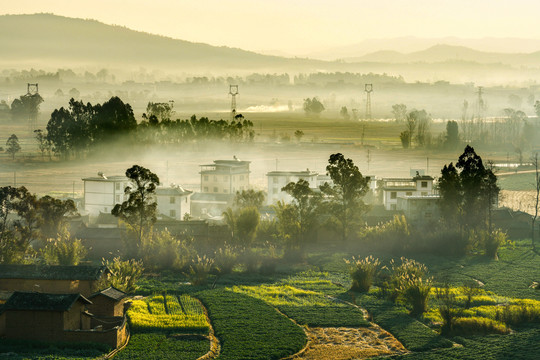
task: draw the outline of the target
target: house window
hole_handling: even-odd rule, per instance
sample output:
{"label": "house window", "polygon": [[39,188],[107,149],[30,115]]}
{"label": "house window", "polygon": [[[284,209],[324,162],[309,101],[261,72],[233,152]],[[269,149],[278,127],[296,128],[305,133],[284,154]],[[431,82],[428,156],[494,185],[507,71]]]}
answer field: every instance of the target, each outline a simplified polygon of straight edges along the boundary
{"label": "house window", "polygon": [[214,187],[213,190],[214,193],[217,193],[218,192],[218,188],[216,187]]}
{"label": "house window", "polygon": [[120,190],[120,185],[122,184],[118,183],[115,183],[115,188],[116,190]]}
{"label": "house window", "polygon": [[208,192],[208,187],[204,187],[204,192]]}
{"label": "house window", "polygon": [[116,203],[119,203],[120,201],[120,195],[116,195],[115,198]]}
{"label": "house window", "polygon": [[213,178],[214,182],[215,182],[219,181],[217,180],[217,176],[214,176]]}
{"label": "house window", "polygon": [[185,197],[185,203],[187,203],[188,199],[189,198]]}
{"label": "house window", "polygon": [[412,196],[412,192],[408,191],[410,192],[406,192],[406,196]]}
{"label": "house window", "polygon": [[175,204],[175,197],[170,197],[170,204]]}
{"label": "house window", "polygon": [[204,181],[208,181],[209,180],[209,176],[207,175],[204,176]]}
{"label": "house window", "polygon": [[240,175],[240,181],[244,180],[244,175]]}
{"label": "house window", "polygon": [[280,181],[279,180],[277,177],[273,177],[273,183],[276,184]]}
{"label": "house window", "polygon": [[396,208],[396,204],[391,204],[391,210],[396,210],[397,206]]}
{"label": "house window", "polygon": [[170,210],[170,217],[171,217],[175,218],[176,216],[176,210]]}
{"label": "house window", "polygon": [[432,217],[432,213],[430,212],[425,212],[425,218],[431,218]]}
{"label": "house window", "polygon": [[429,194],[426,192],[421,192],[421,196],[426,196]]}
{"label": "house window", "polygon": [[390,198],[392,199],[396,199],[397,197],[397,192],[391,192],[390,194]]}
{"label": "house window", "polygon": [[422,181],[421,183],[421,187],[423,188],[427,188],[428,184],[428,182],[426,181]]}

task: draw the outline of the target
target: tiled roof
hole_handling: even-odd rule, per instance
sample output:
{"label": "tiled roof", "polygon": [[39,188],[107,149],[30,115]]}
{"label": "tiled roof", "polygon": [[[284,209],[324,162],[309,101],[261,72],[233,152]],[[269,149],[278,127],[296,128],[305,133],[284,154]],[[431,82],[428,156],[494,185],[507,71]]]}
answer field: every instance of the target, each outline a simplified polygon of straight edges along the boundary
{"label": "tiled roof", "polygon": [[13,310],[24,310],[55,311],[68,311],[76,301],[81,301],[87,304],[91,304],[91,301],[90,301],[80,294],[52,294],[32,292],[14,292],[13,294],[4,305],[4,311]]}
{"label": "tiled roof", "polygon": [[58,280],[98,280],[101,278],[102,274],[109,271],[106,266],[81,266],[42,265],[0,265],[0,279],[35,279]]}
{"label": "tiled roof", "polygon": [[95,293],[88,297],[91,299],[97,296],[101,295],[117,301],[121,300],[122,299],[127,296],[127,294],[111,286],[111,287],[102,290]]}

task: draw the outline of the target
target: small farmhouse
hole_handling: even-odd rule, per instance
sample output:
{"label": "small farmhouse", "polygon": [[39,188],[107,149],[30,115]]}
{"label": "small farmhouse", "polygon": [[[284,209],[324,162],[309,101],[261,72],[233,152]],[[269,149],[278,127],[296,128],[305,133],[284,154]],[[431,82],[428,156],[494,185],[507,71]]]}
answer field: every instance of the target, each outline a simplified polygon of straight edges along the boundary
{"label": "small farmhouse", "polygon": [[10,339],[71,342],[90,342],[103,343],[115,348],[124,344],[128,335],[125,316],[99,318],[90,313],[86,308],[93,303],[80,294],[58,294],[31,292],[14,292],[0,310],[0,335]]}
{"label": "small farmhouse", "polygon": [[89,296],[97,290],[99,281],[110,272],[106,266],[60,266],[28,265],[0,265],[0,291],[23,291],[30,292],[34,291],[58,294],[79,293],[85,296]]}
{"label": "small farmhouse", "polygon": [[127,294],[113,287],[108,287],[89,296],[89,298],[92,302],[92,304],[88,306],[89,311],[96,316],[105,317],[109,317],[124,316],[124,301]]}

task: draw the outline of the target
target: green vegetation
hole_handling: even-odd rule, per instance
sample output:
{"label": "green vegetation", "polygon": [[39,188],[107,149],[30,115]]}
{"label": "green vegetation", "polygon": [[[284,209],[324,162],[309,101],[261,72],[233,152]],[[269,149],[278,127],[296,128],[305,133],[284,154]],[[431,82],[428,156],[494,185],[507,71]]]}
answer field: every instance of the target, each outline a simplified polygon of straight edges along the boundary
{"label": "green vegetation", "polygon": [[217,337],[221,343],[221,354],[219,358],[224,360],[263,359],[277,359],[294,354],[304,346],[307,340],[305,335],[301,328],[285,317],[280,314],[268,304],[258,299],[246,295],[223,289],[201,291],[197,294],[207,309]]}
{"label": "green vegetation", "polygon": [[355,307],[338,301],[338,300],[326,297],[322,294],[311,290],[304,290],[288,285],[261,285],[259,286],[234,286],[231,290],[237,293],[241,293],[264,301],[280,310],[280,311],[300,324],[315,327],[362,327],[369,326],[369,322],[365,320],[361,311]]}
{"label": "green vegetation", "polygon": [[185,295],[181,297],[179,303],[178,298],[171,296],[155,295],[142,300],[133,300],[130,308],[127,313],[130,323],[131,328],[135,333],[148,332],[181,333],[208,333],[209,326],[200,304],[195,300]]}
{"label": "green vegetation", "polygon": [[26,340],[16,340],[0,339],[0,358],[4,358],[3,354],[8,354],[6,358],[17,360],[30,359],[79,360],[88,360],[103,356],[111,350],[108,346],[103,344],[87,343],[46,342]]}
{"label": "green vegetation", "polygon": [[118,353],[114,358],[119,360],[126,359],[132,359],[167,360],[194,360],[208,352],[208,342],[196,337],[169,336],[162,334],[157,334],[136,334],[132,335],[129,345],[125,349]]}

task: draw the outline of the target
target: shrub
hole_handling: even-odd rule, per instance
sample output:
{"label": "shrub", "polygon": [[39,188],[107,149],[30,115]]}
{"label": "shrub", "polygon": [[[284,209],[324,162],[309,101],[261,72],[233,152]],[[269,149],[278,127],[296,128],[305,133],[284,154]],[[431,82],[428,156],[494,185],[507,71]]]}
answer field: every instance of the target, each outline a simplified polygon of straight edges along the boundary
{"label": "shrub", "polygon": [[491,319],[480,317],[460,317],[455,320],[452,329],[452,335],[458,335],[467,336],[474,335],[497,334],[505,334],[509,333],[509,330],[504,323]]}
{"label": "shrub", "polygon": [[432,280],[429,278],[423,278],[412,275],[405,279],[402,286],[401,291],[405,300],[411,307],[410,315],[418,315],[422,314],[427,311],[428,300],[431,288]]}
{"label": "shrub", "polygon": [[498,259],[497,252],[501,245],[507,242],[507,234],[499,229],[497,229],[484,236],[483,243],[484,252],[485,256],[491,259]]}
{"label": "shrub", "polygon": [[151,239],[143,245],[143,249],[142,253],[144,262],[146,266],[155,269],[172,269],[174,268],[181,269],[187,266],[194,252],[193,248],[188,245],[187,241],[179,239],[174,236],[166,229],[153,235]]}
{"label": "shrub", "polygon": [[237,262],[237,258],[238,256],[236,252],[235,248],[226,243],[225,242],[224,246],[215,251],[214,256],[215,260],[214,264],[220,274],[227,274],[231,273],[233,269]]}
{"label": "shrub", "polygon": [[503,306],[501,310],[497,310],[495,315],[495,319],[503,322],[509,325],[519,325],[527,323],[540,323],[540,305],[523,302],[517,302],[509,305]]}
{"label": "shrub", "polygon": [[468,309],[470,308],[473,297],[480,294],[481,293],[481,289],[479,287],[478,283],[475,281],[471,280],[466,283],[461,287],[460,286],[460,291],[465,297],[465,308]]}
{"label": "shrub", "polygon": [[99,286],[101,288],[112,286],[127,293],[131,293],[137,289],[136,282],[141,276],[144,270],[142,259],[137,261],[133,259],[129,260],[123,261],[118,257],[114,257],[112,261],[103,259],[103,263],[111,272],[111,274],[101,280]]}
{"label": "shrub", "polygon": [[214,264],[214,260],[205,256],[201,257],[197,255],[196,259],[194,259],[192,265],[190,265],[187,273],[184,273],[190,281],[192,285],[203,285],[207,283],[209,273],[212,269]]}
{"label": "shrub", "polygon": [[56,239],[48,239],[46,246],[40,251],[45,261],[49,265],[78,265],[85,256],[87,252],[80,239],[71,238],[69,231],[64,227],[58,235]]}
{"label": "shrub", "polygon": [[344,259],[345,263],[348,265],[350,274],[352,279],[352,283],[351,288],[352,291],[365,292],[369,291],[375,274],[380,263],[379,259],[374,259],[371,255],[361,260],[354,257],[350,260]]}

